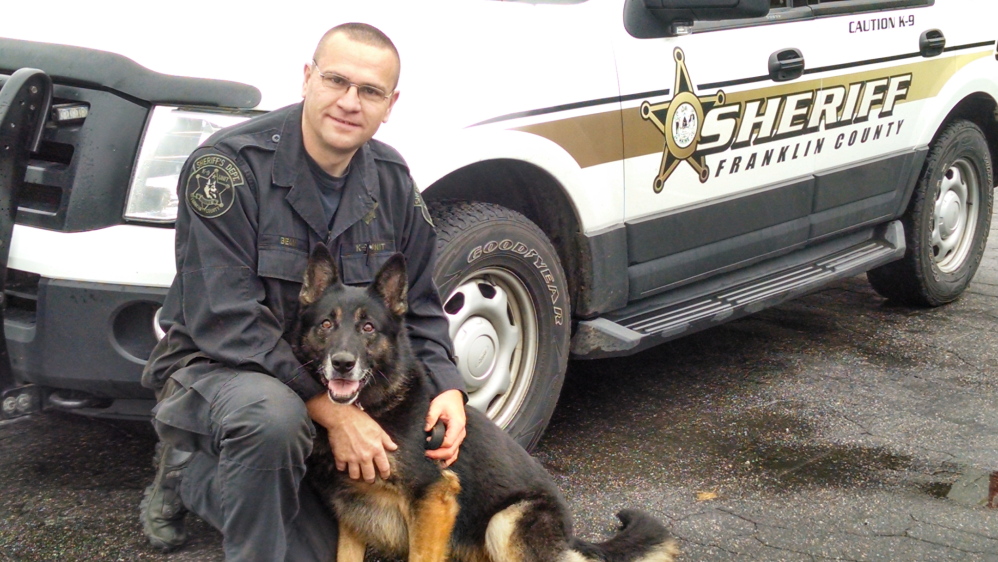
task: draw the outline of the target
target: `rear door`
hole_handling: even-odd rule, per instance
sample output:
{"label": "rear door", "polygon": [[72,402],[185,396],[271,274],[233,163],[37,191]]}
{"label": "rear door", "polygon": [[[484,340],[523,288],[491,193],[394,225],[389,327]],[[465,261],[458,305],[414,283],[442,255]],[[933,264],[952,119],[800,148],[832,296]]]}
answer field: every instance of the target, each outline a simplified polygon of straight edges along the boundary
{"label": "rear door", "polygon": [[[974,25],[974,5],[980,8],[992,2],[967,2],[960,11],[953,0],[898,0],[885,1],[855,0],[811,0],[813,34],[824,38],[824,45],[806,52],[807,75],[821,79],[821,87],[812,102],[810,122],[820,125],[824,148],[817,157],[815,201],[812,222],[812,238],[821,239],[870,224],[880,223],[902,213],[926,154],[927,137],[919,132],[925,122],[940,118],[927,104],[967,62],[988,54],[987,49],[969,49],[960,32]],[[948,21],[943,14],[963,14]],[[944,53],[941,43],[944,39],[948,47]]]}

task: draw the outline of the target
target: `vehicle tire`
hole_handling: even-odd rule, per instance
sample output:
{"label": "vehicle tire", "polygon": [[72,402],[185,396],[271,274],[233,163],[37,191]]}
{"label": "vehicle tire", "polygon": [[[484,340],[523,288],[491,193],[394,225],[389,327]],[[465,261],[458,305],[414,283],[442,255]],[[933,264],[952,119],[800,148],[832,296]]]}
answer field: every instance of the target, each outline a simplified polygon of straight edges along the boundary
{"label": "vehicle tire", "polygon": [[553,245],[539,228],[521,214],[498,205],[478,202],[443,201],[429,204],[437,233],[437,263],[435,277],[449,322],[459,369],[467,385],[470,405],[482,411],[529,451],[538,442],[552,415],[560,393],[567,364],[570,334],[570,312],[566,278]]}
{"label": "vehicle tire", "polygon": [[867,275],[872,287],[884,297],[904,304],[927,306],[938,306],[955,300],[963,293],[975,275],[984,251],[990,226],[993,203],[993,170],[986,138],[979,127],[970,121],[958,120],[948,125],[932,145],[923,170],[902,221],[904,227],[907,250],[902,259],[869,271]]}

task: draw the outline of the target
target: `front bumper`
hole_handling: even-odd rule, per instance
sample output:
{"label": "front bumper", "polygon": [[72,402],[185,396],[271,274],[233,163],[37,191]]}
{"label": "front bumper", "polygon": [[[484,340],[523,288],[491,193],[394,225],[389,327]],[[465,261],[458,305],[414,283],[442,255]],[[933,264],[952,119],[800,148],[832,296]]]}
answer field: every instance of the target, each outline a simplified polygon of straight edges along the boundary
{"label": "front bumper", "polygon": [[18,224],[14,229],[4,295],[6,300],[4,326],[16,385],[34,384],[46,405],[71,410],[77,413],[109,417],[146,418],[154,402],[152,393],[140,385],[141,370],[157,340],[152,321],[173,279],[174,234],[172,229],[134,225],[121,225],[79,232],[60,232]]}
{"label": "front bumper", "polygon": [[19,383],[39,385],[50,395],[49,405],[70,404],[79,413],[102,416],[137,418],[146,417],[154,402],[153,393],[140,385],[141,371],[157,341],[153,320],[167,292],[165,288],[132,286],[50,279],[38,275],[11,270],[7,290],[8,304],[4,324],[14,377]]}

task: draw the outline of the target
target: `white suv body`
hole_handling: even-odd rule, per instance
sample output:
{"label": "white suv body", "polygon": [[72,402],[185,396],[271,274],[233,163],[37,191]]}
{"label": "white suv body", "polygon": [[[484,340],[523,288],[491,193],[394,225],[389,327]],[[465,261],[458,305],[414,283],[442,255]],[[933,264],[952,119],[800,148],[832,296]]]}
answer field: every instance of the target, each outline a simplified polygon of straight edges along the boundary
{"label": "white suv body", "polygon": [[[935,305],[957,298],[974,274],[988,232],[997,141],[998,59],[993,21],[998,9],[984,0],[734,0],[720,13],[706,0],[604,0],[540,2],[368,0],[330,3],[287,2],[267,13],[247,12],[240,4],[133,6],[116,18],[84,14],[40,22],[27,6],[6,7],[0,36],[117,52],[157,72],[248,83],[262,92],[258,112],[298,101],[302,68],[324,30],[346,20],[371,22],[394,39],[402,56],[401,98],[379,137],[400,149],[434,214],[441,237],[438,276],[472,401],[526,445],[536,443],[553,409],[569,357],[592,358],[626,354],[757,310],[867,269],[878,292],[905,302]],[[7,264],[30,289],[28,312],[6,316],[7,335],[18,380],[54,389],[54,402],[93,415],[144,415],[150,394],[138,387],[138,374],[155,337],[151,318],[174,274],[169,194],[176,186],[170,171],[149,172],[179,124],[200,123],[202,135],[252,111],[243,103],[220,109],[217,97],[171,103],[169,97],[112,83],[86,83],[89,52],[80,50],[81,59],[54,75],[57,101],[70,104],[92,89],[130,106],[131,117],[115,116],[138,133],[92,153],[101,167],[123,168],[113,187],[76,178],[62,188],[62,222],[22,218],[33,212],[23,204]],[[72,220],[74,193],[117,192],[116,220]],[[33,59],[31,43],[0,43],[0,74],[36,62],[71,55],[72,49]],[[95,100],[81,129],[112,116]],[[33,162],[27,177],[43,185],[48,164]],[[175,172],[193,143],[173,155]],[[3,52],[13,44],[21,53],[12,59]]]}

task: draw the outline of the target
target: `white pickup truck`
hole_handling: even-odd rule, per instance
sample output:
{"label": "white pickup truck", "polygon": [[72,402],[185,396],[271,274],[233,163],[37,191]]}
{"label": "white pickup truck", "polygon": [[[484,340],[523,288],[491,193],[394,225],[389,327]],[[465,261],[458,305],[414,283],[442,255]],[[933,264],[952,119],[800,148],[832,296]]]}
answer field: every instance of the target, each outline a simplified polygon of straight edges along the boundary
{"label": "white pickup truck", "polygon": [[557,401],[568,360],[623,355],[727,321],[864,271],[883,296],[915,306],[936,306],[956,299],[974,277],[991,223],[998,122],[997,7],[984,0],[483,0],[287,2],[266,8],[231,2],[108,3],[81,10],[78,4],[47,3],[44,19],[26,1],[5,7],[0,22],[0,83],[23,68],[40,69],[54,82],[53,110],[26,165],[6,264],[4,326],[11,367],[4,378],[4,416],[16,416],[43,404],[95,416],[147,416],[153,396],[138,383],[143,364],[160,334],[154,318],[174,274],[173,235],[178,174],[186,156],[216,129],[300,99],[302,69],[323,31],[343,21],[368,21],[392,36],[402,55],[401,99],[379,135],[406,157],[439,231],[438,281],[471,400],[528,448],[539,440]]}

